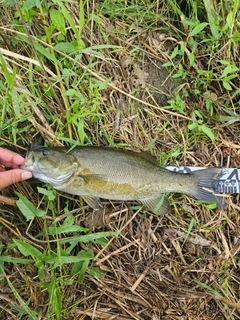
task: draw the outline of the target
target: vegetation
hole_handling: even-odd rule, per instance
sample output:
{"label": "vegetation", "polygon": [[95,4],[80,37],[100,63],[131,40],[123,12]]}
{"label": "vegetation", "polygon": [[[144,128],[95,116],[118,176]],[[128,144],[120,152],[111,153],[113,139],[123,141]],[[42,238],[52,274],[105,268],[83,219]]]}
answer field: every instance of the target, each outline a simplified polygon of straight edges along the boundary
{"label": "vegetation", "polygon": [[[145,0],[130,0],[74,1],[2,0],[0,6],[0,146],[12,145],[23,151],[31,143],[52,146],[92,144],[130,148],[137,151],[146,150],[157,156],[160,164],[200,166],[221,166],[238,167],[240,157],[239,136],[240,86],[239,69],[240,11],[239,0],[220,1],[204,0],[161,1]],[[213,210],[181,195],[171,196],[172,212],[162,218],[144,210],[136,203],[104,202],[101,210],[94,212],[77,197],[57,192],[48,185],[43,185],[33,180],[16,185],[2,192],[2,196],[10,198],[8,204],[0,204],[0,252],[0,307],[0,319],[205,319],[240,319],[239,291],[239,194],[226,197],[227,209]]]}

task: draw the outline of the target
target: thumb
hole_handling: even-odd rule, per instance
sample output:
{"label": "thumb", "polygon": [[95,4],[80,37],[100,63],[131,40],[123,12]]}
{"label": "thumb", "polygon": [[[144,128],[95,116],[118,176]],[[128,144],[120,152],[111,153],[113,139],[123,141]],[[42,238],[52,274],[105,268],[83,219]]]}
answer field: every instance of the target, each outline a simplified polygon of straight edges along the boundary
{"label": "thumb", "polygon": [[18,182],[24,180],[28,179],[32,177],[32,173],[31,172],[20,169],[11,169],[13,170],[3,171],[5,172],[0,172],[0,190],[10,185]]}

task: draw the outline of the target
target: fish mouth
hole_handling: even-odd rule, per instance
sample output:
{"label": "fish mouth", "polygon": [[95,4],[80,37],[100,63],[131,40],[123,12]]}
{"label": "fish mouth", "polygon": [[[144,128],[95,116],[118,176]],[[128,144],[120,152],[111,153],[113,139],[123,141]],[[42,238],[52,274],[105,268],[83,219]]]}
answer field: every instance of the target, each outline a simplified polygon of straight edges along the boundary
{"label": "fish mouth", "polygon": [[21,168],[28,171],[32,171],[33,177],[45,183],[50,183],[53,187],[58,188],[68,183],[77,173],[77,168],[73,169],[69,172],[59,174],[52,171],[47,170],[43,170],[39,168],[37,156],[36,158],[33,153],[28,155],[30,156],[28,157],[27,158],[25,164],[22,165]]}
{"label": "fish mouth", "polygon": [[20,168],[28,171],[35,171],[37,168],[37,160],[33,153],[33,151],[32,153],[31,151],[26,154],[26,158],[25,163],[20,166]]}

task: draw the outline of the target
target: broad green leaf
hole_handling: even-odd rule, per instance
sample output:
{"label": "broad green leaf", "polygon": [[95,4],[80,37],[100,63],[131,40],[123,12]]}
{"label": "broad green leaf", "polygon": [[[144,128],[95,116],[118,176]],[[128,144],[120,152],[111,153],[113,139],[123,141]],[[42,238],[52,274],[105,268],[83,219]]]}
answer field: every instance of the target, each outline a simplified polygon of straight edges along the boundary
{"label": "broad green leaf", "polygon": [[181,23],[188,26],[195,27],[195,22],[190,20],[182,20]]}
{"label": "broad green leaf", "polygon": [[235,78],[238,77],[238,74],[231,74],[229,75],[222,80],[226,82],[230,81]]}
{"label": "broad green leaf", "polygon": [[217,206],[216,202],[210,202],[206,204],[205,204],[208,209],[211,210],[216,209],[216,204]]}
{"label": "broad green leaf", "polygon": [[46,197],[48,201],[52,201],[56,199],[56,195],[54,191],[52,190],[47,190],[41,187],[37,187],[38,192],[46,196]]}
{"label": "broad green leaf", "polygon": [[215,137],[211,129],[208,127],[204,125],[199,125],[199,130],[206,134],[213,142],[215,139]]}
{"label": "broad green leaf", "polygon": [[79,139],[82,144],[84,144],[84,141],[87,136],[85,132],[85,124],[84,119],[79,119],[77,127],[78,131]]}
{"label": "broad green leaf", "polygon": [[66,243],[79,242],[87,242],[91,241],[92,242],[96,242],[96,240],[112,236],[115,236],[119,234],[119,232],[112,232],[108,231],[110,232],[101,232],[89,234],[88,235],[74,236],[69,239],[61,239],[58,241],[62,244]]}
{"label": "broad green leaf", "polygon": [[61,11],[54,9],[53,8],[50,12],[50,16],[52,23],[55,27],[57,29],[65,36],[66,35],[66,31],[65,20],[63,14],[62,15]]}
{"label": "broad green leaf", "polygon": [[30,259],[17,258],[10,256],[2,256],[1,254],[0,258],[0,262],[8,262],[12,263],[27,264],[35,262],[34,260]]}
{"label": "broad green leaf", "polygon": [[189,123],[188,128],[189,130],[193,130],[197,128],[198,127],[198,123],[196,122],[194,122],[190,124]]}
{"label": "broad green leaf", "polygon": [[238,32],[235,34],[234,35],[232,38],[235,42],[240,41],[240,33]]}
{"label": "broad green leaf", "polygon": [[78,281],[79,284],[82,284],[84,282],[84,278],[87,268],[89,264],[89,259],[88,261],[84,261],[82,264],[82,266],[79,272]]}
{"label": "broad green leaf", "polygon": [[40,279],[41,280],[42,280],[44,275],[45,269],[45,262],[44,264],[42,260],[37,260],[34,265],[38,270],[38,275]]}
{"label": "broad green leaf", "polygon": [[203,118],[202,114],[198,111],[200,110],[194,110],[194,112],[198,118],[199,117],[201,120]]}
{"label": "broad green leaf", "polygon": [[41,259],[43,255],[39,250],[30,244],[17,239],[13,239],[13,241],[16,245],[21,253],[25,256],[29,256],[30,255],[39,259]]}
{"label": "broad green leaf", "polygon": [[1,68],[4,75],[7,81],[9,86],[13,87],[14,86],[15,76],[10,73],[5,61],[4,57],[0,51],[0,68]]}
{"label": "broad green leaf", "polygon": [[75,263],[71,271],[71,276],[73,276],[77,273],[79,273],[78,279],[78,283],[83,283],[85,273],[87,268],[89,264],[89,261],[94,258],[94,257],[93,253],[86,251],[80,251],[78,255],[77,255],[78,257],[87,258]]}
{"label": "broad green leaf", "polygon": [[68,10],[61,1],[55,0],[52,1],[57,4],[61,9],[61,11],[66,21],[68,21],[68,22],[72,29],[74,33],[76,39],[79,43],[81,40],[81,38],[80,38],[74,21]]}
{"label": "broad green leaf", "polygon": [[226,81],[222,81],[223,85],[225,88],[226,89],[229,91],[233,90],[232,89],[231,85]]}
{"label": "broad green leaf", "polygon": [[208,19],[210,26],[211,31],[214,38],[217,39],[219,32],[219,28],[217,24],[219,23],[218,20],[219,19],[214,7],[213,2],[212,0],[204,0],[204,3],[208,18]]}
{"label": "broad green leaf", "polygon": [[54,263],[53,269],[54,268],[55,268],[62,264],[68,264],[72,263],[76,264],[77,263],[81,263],[94,259],[94,257],[93,253],[86,251],[82,251],[76,256],[66,255],[61,255],[60,257],[56,256],[56,255],[46,259],[45,261],[48,263]]}
{"label": "broad green leaf", "polygon": [[70,54],[76,51],[76,49],[74,45],[70,43],[64,42],[66,43],[62,42],[54,46],[54,49],[60,51],[64,52],[65,53]]}
{"label": "broad green leaf", "polygon": [[98,278],[102,278],[102,274],[99,269],[98,269],[94,267],[92,267],[89,272],[90,275],[93,276],[97,277]]}
{"label": "broad green leaf", "polygon": [[193,52],[191,52],[189,58],[190,62],[190,66],[193,66],[194,64],[195,56]]}
{"label": "broad green leaf", "polygon": [[[40,261],[39,259],[40,264],[43,264],[43,262],[46,263],[52,264],[57,262],[58,260],[59,262],[59,259],[56,253],[54,252],[49,252],[46,254],[42,255],[42,259]],[[38,260],[36,264],[38,266]]]}
{"label": "broad green leaf", "polygon": [[193,29],[190,33],[189,36],[190,37],[194,36],[201,32],[208,24],[209,23],[204,22],[202,23],[201,23],[194,28]]}
{"label": "broad green leaf", "polygon": [[58,235],[63,233],[65,234],[67,233],[80,232],[82,231],[82,227],[75,225],[71,226],[65,226],[57,227],[57,228],[53,226],[51,227],[49,227],[48,232],[51,235],[56,235],[56,234]]}
{"label": "broad green leaf", "polygon": [[[180,44],[180,51],[182,56],[184,56],[184,55],[186,51],[187,44],[183,41],[181,41]],[[182,70],[183,68],[182,64],[179,64],[179,70],[181,68]]]}
{"label": "broad green leaf", "polygon": [[182,77],[182,74],[181,73],[176,73],[172,75],[172,78],[176,79],[174,78],[178,78]]}
{"label": "broad green leaf", "polygon": [[41,217],[45,216],[46,212],[42,210],[37,209],[30,201],[21,194],[17,192],[15,193],[18,195],[19,199],[16,203],[21,212],[25,217],[27,221],[34,219],[36,217]]}
{"label": "broad green leaf", "polygon": [[28,9],[29,10],[35,7],[38,8],[40,7],[41,3],[39,0],[28,0],[24,3],[24,7]]}
{"label": "broad green leaf", "polygon": [[233,28],[234,24],[234,16],[233,11],[232,11],[228,13],[227,18],[226,20],[229,27],[232,28]]}
{"label": "broad green leaf", "polygon": [[79,98],[79,99],[82,98],[82,93],[74,89],[67,89],[69,90],[65,90],[67,91],[63,93],[63,96],[69,96]]}
{"label": "broad green leaf", "polygon": [[238,71],[239,70],[237,66],[233,65],[228,65],[223,71],[221,75],[221,78],[225,78],[229,73],[233,73]]}
{"label": "broad green leaf", "polygon": [[[62,288],[60,288],[60,284],[56,277],[52,276],[51,278],[53,280],[47,283],[48,282],[46,282],[41,286],[47,288],[49,294],[49,298],[51,303],[51,311],[52,311],[54,315],[54,319],[59,320],[62,318],[62,304],[63,300],[62,293]],[[48,319],[50,319],[49,316]]]}
{"label": "broad green leaf", "polygon": [[170,59],[174,59],[178,54],[179,52],[179,48],[180,47],[176,46],[173,51],[170,57],[172,58]]}
{"label": "broad green leaf", "polygon": [[[69,216],[65,218],[67,219],[65,219],[63,224],[59,229],[62,227],[63,229],[66,228],[67,228],[74,225],[75,221],[75,219],[73,215],[69,215]],[[83,232],[86,232],[90,229],[77,225],[76,226],[80,228],[79,230]]]}
{"label": "broad green leaf", "polygon": [[94,258],[95,257],[92,257],[88,258],[88,259],[76,256],[61,256],[61,262],[66,264],[75,263],[82,261],[87,261]]}
{"label": "broad green leaf", "polygon": [[111,78],[108,79],[104,80],[106,81],[98,81],[98,90],[102,90],[106,88],[108,84],[111,80]]}
{"label": "broad green leaf", "polygon": [[218,60],[216,61],[224,65],[228,65],[231,63],[229,61],[220,59],[221,60]]}
{"label": "broad green leaf", "polygon": [[49,227],[48,230],[49,234],[54,235],[59,234],[57,235],[64,233],[83,232],[87,232],[88,230],[88,228],[85,228],[78,225],[74,225],[73,223],[69,224],[67,218],[72,217],[74,220],[74,217],[73,216],[69,216],[65,219],[64,224],[58,227],[54,226]]}
{"label": "broad green leaf", "polygon": [[172,66],[172,62],[167,62],[161,65],[164,67],[167,67]]}

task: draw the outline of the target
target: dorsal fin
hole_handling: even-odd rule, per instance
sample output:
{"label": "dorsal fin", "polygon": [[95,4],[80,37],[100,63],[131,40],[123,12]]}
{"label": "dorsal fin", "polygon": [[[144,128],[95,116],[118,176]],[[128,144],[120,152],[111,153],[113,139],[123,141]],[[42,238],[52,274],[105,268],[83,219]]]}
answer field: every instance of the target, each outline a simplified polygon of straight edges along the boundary
{"label": "dorsal fin", "polygon": [[155,165],[157,165],[157,161],[155,157],[153,155],[146,151],[141,151],[143,152],[137,153],[137,154],[144,159],[151,163]]}

